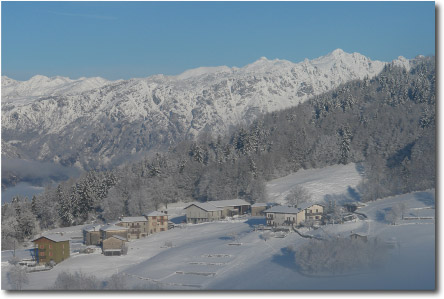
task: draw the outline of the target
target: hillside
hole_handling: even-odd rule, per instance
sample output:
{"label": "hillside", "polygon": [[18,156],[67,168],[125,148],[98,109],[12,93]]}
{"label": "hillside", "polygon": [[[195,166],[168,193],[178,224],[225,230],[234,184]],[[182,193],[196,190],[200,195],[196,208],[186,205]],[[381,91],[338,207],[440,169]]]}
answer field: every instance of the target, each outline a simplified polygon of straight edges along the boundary
{"label": "hillside", "polygon": [[[373,60],[358,53],[350,54],[338,49],[322,57],[297,63],[284,60],[269,60],[264,57],[244,67],[205,67],[189,70],[177,76],[156,75],[147,78],[110,82],[97,78],[73,80],[61,77],[51,78],[36,76],[25,82],[19,82],[3,77],[2,134],[2,154],[8,157],[56,162],[65,165],[78,165],[87,169],[113,166],[145,154],[153,149],[165,149],[183,139],[193,139],[204,132],[224,134],[234,125],[251,123],[258,115],[294,106],[312,97],[337,87],[344,82],[378,75],[387,63]],[[409,62],[401,58],[397,62],[408,67]]]}

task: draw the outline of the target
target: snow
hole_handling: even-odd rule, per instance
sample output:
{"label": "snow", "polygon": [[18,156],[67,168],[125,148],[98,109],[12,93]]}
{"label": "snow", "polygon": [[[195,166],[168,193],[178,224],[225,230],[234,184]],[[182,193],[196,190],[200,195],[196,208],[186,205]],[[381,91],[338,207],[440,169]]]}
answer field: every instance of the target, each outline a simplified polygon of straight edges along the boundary
{"label": "snow", "polygon": [[285,204],[285,198],[293,187],[299,185],[306,189],[311,195],[311,203],[324,203],[326,195],[333,195],[345,197],[350,196],[350,191],[356,189],[356,186],[362,181],[360,166],[353,163],[345,165],[336,165],[327,167],[320,169],[313,169],[301,170],[284,177],[267,182],[266,187],[268,195],[269,201],[281,204]]}
{"label": "snow", "polygon": [[[128,254],[124,256],[104,256],[98,252],[90,254],[75,254],[49,271],[28,274],[30,282],[25,288],[34,290],[50,288],[59,273],[63,271],[79,271],[95,275],[100,279],[105,279],[116,273],[121,273],[127,276],[129,286],[148,281],[157,284],[161,289],[182,290],[198,290],[202,289],[221,290],[284,290],[365,289],[433,289],[435,274],[435,229],[434,220],[400,220],[398,225],[392,225],[379,218],[378,212],[399,202],[405,203],[407,207],[406,215],[415,214],[418,208],[429,216],[434,216],[434,189],[382,199],[369,203],[357,211],[368,215],[367,219],[357,220],[343,224],[329,225],[313,230],[305,230],[304,233],[322,237],[331,236],[348,237],[351,232],[379,238],[385,241],[395,243],[395,248],[390,250],[388,259],[384,265],[374,269],[365,269],[356,275],[325,277],[321,278],[305,276],[299,273],[294,263],[294,255],[285,248],[290,245],[296,248],[308,241],[293,232],[282,238],[272,237],[266,241],[261,237],[262,232],[253,230],[255,225],[265,224],[265,219],[260,217],[250,217],[246,219],[187,225],[129,242]],[[81,227],[72,227],[52,231],[62,232],[73,237],[81,235]],[[2,264],[2,275],[4,278],[8,265]],[[164,246],[169,240],[174,245],[169,248]],[[11,253],[2,251],[2,262],[3,256]],[[229,245],[234,243],[241,244],[237,246]]]}

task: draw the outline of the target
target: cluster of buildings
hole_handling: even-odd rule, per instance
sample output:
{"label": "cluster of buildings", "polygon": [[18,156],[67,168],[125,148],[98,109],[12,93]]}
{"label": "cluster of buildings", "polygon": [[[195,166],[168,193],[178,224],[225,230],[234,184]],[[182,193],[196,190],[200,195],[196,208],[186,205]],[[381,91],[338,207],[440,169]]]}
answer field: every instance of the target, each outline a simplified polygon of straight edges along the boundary
{"label": "cluster of buildings", "polygon": [[240,199],[234,199],[232,200],[208,201],[203,203],[197,202],[192,202],[185,208],[186,214],[186,222],[195,224],[198,223],[215,221],[234,216],[249,213],[253,216],[265,216],[267,225],[272,227],[281,226],[298,226],[304,223],[321,224],[323,219],[325,205],[317,204],[305,204],[295,207],[276,205],[273,206],[269,203],[256,203],[252,205],[245,201]]}
{"label": "cluster of buildings", "polygon": [[151,234],[168,230],[168,216],[165,212],[153,211],[142,216],[128,217],[121,217],[118,221],[104,225],[92,225],[88,226],[83,229],[83,238],[85,245],[92,245],[101,246],[104,255],[121,255],[125,249],[125,243],[131,240],[143,238]]}
{"label": "cluster of buildings", "polygon": [[[83,228],[83,243],[88,246],[91,245],[100,246],[104,255],[121,255],[126,249],[126,242],[136,239],[144,238],[151,234],[168,230],[168,216],[165,212],[153,211],[142,216],[132,217],[122,217],[117,221],[104,225],[90,225]],[[53,234],[39,237],[33,240],[34,244],[33,259],[39,264],[59,263],[70,257],[70,238],[61,234]]]}
{"label": "cluster of buildings", "polygon": [[[298,226],[304,223],[320,224],[323,220],[324,206],[320,204],[306,204],[296,207],[273,205],[266,203],[256,203],[252,205],[240,199],[202,202],[192,202],[185,207],[186,217],[186,222],[194,224],[215,221],[230,217],[249,213],[253,216],[265,216],[267,226],[271,227],[284,226]],[[122,217],[117,221],[103,225],[88,225],[83,230],[83,241],[86,246],[92,245],[100,246],[104,255],[122,255],[126,249],[126,242],[136,239],[144,238],[149,235],[168,230],[169,226],[168,216],[166,212],[152,211],[142,216],[130,217]],[[58,263],[70,257],[70,239],[62,234],[37,237],[34,241],[35,247],[35,259],[38,264],[46,264],[51,262]]]}

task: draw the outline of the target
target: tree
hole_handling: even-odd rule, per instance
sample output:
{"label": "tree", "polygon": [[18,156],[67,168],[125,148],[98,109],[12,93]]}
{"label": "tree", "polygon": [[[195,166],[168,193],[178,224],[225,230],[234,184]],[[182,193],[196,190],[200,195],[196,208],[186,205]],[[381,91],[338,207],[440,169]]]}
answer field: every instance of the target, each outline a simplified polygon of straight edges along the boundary
{"label": "tree", "polygon": [[297,207],[304,203],[309,202],[311,198],[311,194],[309,193],[307,189],[299,185],[297,185],[291,189],[289,193],[285,198],[286,201],[288,205]]}
{"label": "tree", "polygon": [[17,263],[15,264],[10,265],[9,270],[7,273],[7,278],[10,285],[13,290],[22,290],[22,289],[24,285],[29,283],[29,280],[27,276],[26,269],[21,266]]}

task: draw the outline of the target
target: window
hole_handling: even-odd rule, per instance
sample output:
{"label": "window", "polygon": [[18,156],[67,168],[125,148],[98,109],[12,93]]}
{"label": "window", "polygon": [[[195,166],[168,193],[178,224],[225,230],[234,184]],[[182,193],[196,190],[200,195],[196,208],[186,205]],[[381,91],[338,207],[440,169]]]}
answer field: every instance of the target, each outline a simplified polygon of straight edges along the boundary
{"label": "window", "polygon": [[156,216],[153,216],[153,220],[156,220],[157,219]]}
{"label": "window", "polygon": [[52,249],[52,244],[49,244],[49,249]]}
{"label": "window", "polygon": [[64,249],[64,244],[62,244],[62,249]]}
{"label": "window", "polygon": [[40,256],[45,256],[45,253],[44,252],[40,252]]}
{"label": "window", "polygon": [[318,209],[316,209],[316,213],[318,213]]}
{"label": "window", "polygon": [[40,247],[40,249],[44,249],[44,244],[41,244]]}
{"label": "window", "polygon": [[53,256],[52,251],[50,251],[49,254],[50,257]]}

